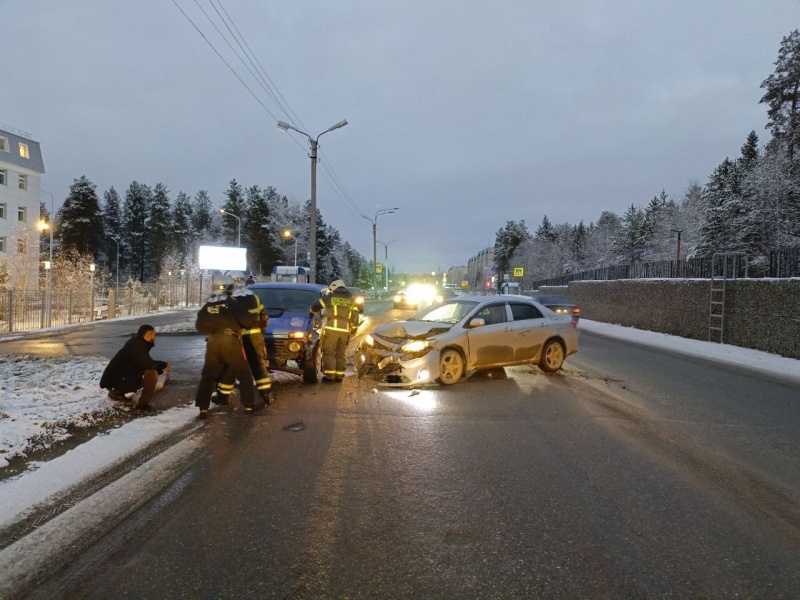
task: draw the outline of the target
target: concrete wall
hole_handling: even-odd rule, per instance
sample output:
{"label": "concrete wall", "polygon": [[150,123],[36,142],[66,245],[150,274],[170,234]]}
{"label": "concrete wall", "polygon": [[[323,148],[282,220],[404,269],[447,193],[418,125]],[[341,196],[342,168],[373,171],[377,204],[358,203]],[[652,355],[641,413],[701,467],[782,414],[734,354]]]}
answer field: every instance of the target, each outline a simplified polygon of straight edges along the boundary
{"label": "concrete wall", "polygon": [[[539,292],[565,295],[581,307],[583,318],[703,340],[709,340],[709,313],[710,281],[701,279],[679,280],[650,280],[581,281],[571,282],[565,287],[541,287]],[[800,279],[743,279],[727,281],[726,288],[724,343],[766,351],[794,358],[800,358]]]}

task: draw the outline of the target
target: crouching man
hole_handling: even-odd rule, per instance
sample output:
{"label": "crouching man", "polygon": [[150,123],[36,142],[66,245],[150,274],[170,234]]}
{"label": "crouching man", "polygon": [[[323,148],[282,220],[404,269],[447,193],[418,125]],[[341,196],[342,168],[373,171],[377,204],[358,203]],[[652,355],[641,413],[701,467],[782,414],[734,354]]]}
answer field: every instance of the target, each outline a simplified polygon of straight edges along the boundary
{"label": "crouching man", "polygon": [[156,334],[155,329],[149,325],[142,325],[135,336],[129,339],[110,361],[103,373],[100,382],[100,387],[109,390],[109,398],[121,401],[127,400],[127,395],[141,390],[138,400],[134,394],[132,401],[133,407],[143,412],[156,412],[151,402],[156,391],[161,388],[170,368],[170,363],[152,359],[149,354],[154,345]]}

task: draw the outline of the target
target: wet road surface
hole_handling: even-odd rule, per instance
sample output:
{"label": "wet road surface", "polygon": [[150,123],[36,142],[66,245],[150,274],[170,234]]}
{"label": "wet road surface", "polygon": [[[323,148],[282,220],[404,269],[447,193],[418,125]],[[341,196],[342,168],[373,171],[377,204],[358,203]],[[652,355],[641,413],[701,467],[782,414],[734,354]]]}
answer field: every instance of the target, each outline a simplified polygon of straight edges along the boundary
{"label": "wet road surface", "polygon": [[[567,361],[565,371],[550,376],[528,366],[471,378],[455,386],[377,392],[370,380],[349,376],[341,386],[289,384],[280,387],[276,405],[248,419],[232,406],[213,413],[202,430],[206,451],[169,489],[30,596],[37,598],[592,598],[734,597],[793,598],[800,588],[800,509],[798,505],[798,388],[583,334],[580,353]],[[305,429],[290,432],[282,428],[302,419]]]}

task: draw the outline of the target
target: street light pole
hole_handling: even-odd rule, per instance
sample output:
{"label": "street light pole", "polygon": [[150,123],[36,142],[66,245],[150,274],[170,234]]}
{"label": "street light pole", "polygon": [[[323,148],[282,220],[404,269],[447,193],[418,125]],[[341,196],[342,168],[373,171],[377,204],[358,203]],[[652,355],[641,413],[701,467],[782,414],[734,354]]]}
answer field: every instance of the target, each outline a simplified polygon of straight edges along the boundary
{"label": "street light pole", "polygon": [[241,230],[241,221],[240,217],[222,208],[219,213],[235,218],[237,221],[237,247],[241,247],[241,240],[240,236]]}
{"label": "street light pole", "polygon": [[677,242],[676,261],[680,261],[680,256],[681,237],[682,229],[672,229],[669,231],[676,233],[677,233]]}
{"label": "street light pole", "polygon": [[374,220],[364,215],[361,216],[372,223],[373,241],[373,266],[371,279],[373,291],[377,293],[375,276],[375,272],[377,267],[377,219],[380,215],[393,213],[400,209],[397,207],[389,209],[380,209],[375,213]]}
{"label": "street light pole", "polygon": [[297,267],[297,236],[292,234],[292,230],[286,229],[282,232],[285,239],[289,239],[290,237],[294,237],[294,266]]}
{"label": "street light pole", "polygon": [[399,239],[395,239],[387,243],[382,242],[378,239],[378,243],[380,243],[384,246],[385,254],[385,262],[384,266],[385,280],[385,286],[388,292],[388,285],[389,281],[388,276],[388,246],[393,243],[400,240]]}
{"label": "street light pole", "polygon": [[309,283],[316,283],[316,259],[317,255],[316,248],[317,223],[316,204],[316,170],[318,143],[319,138],[326,133],[345,126],[348,124],[346,120],[342,120],[321,133],[315,138],[291,125],[283,121],[278,121],[277,126],[284,131],[292,130],[305,136],[309,141],[311,148],[310,156],[311,160],[311,207],[310,224],[311,228],[309,244],[310,246],[310,270]]}

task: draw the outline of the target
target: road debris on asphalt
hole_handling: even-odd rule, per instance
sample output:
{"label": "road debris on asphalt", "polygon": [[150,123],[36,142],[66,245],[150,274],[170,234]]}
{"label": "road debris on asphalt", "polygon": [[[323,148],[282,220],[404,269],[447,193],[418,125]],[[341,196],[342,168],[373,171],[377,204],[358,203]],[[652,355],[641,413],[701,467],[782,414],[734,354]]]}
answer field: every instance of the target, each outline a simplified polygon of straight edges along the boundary
{"label": "road debris on asphalt", "polygon": [[287,425],[282,428],[285,431],[300,431],[304,429],[305,427],[303,420]]}

